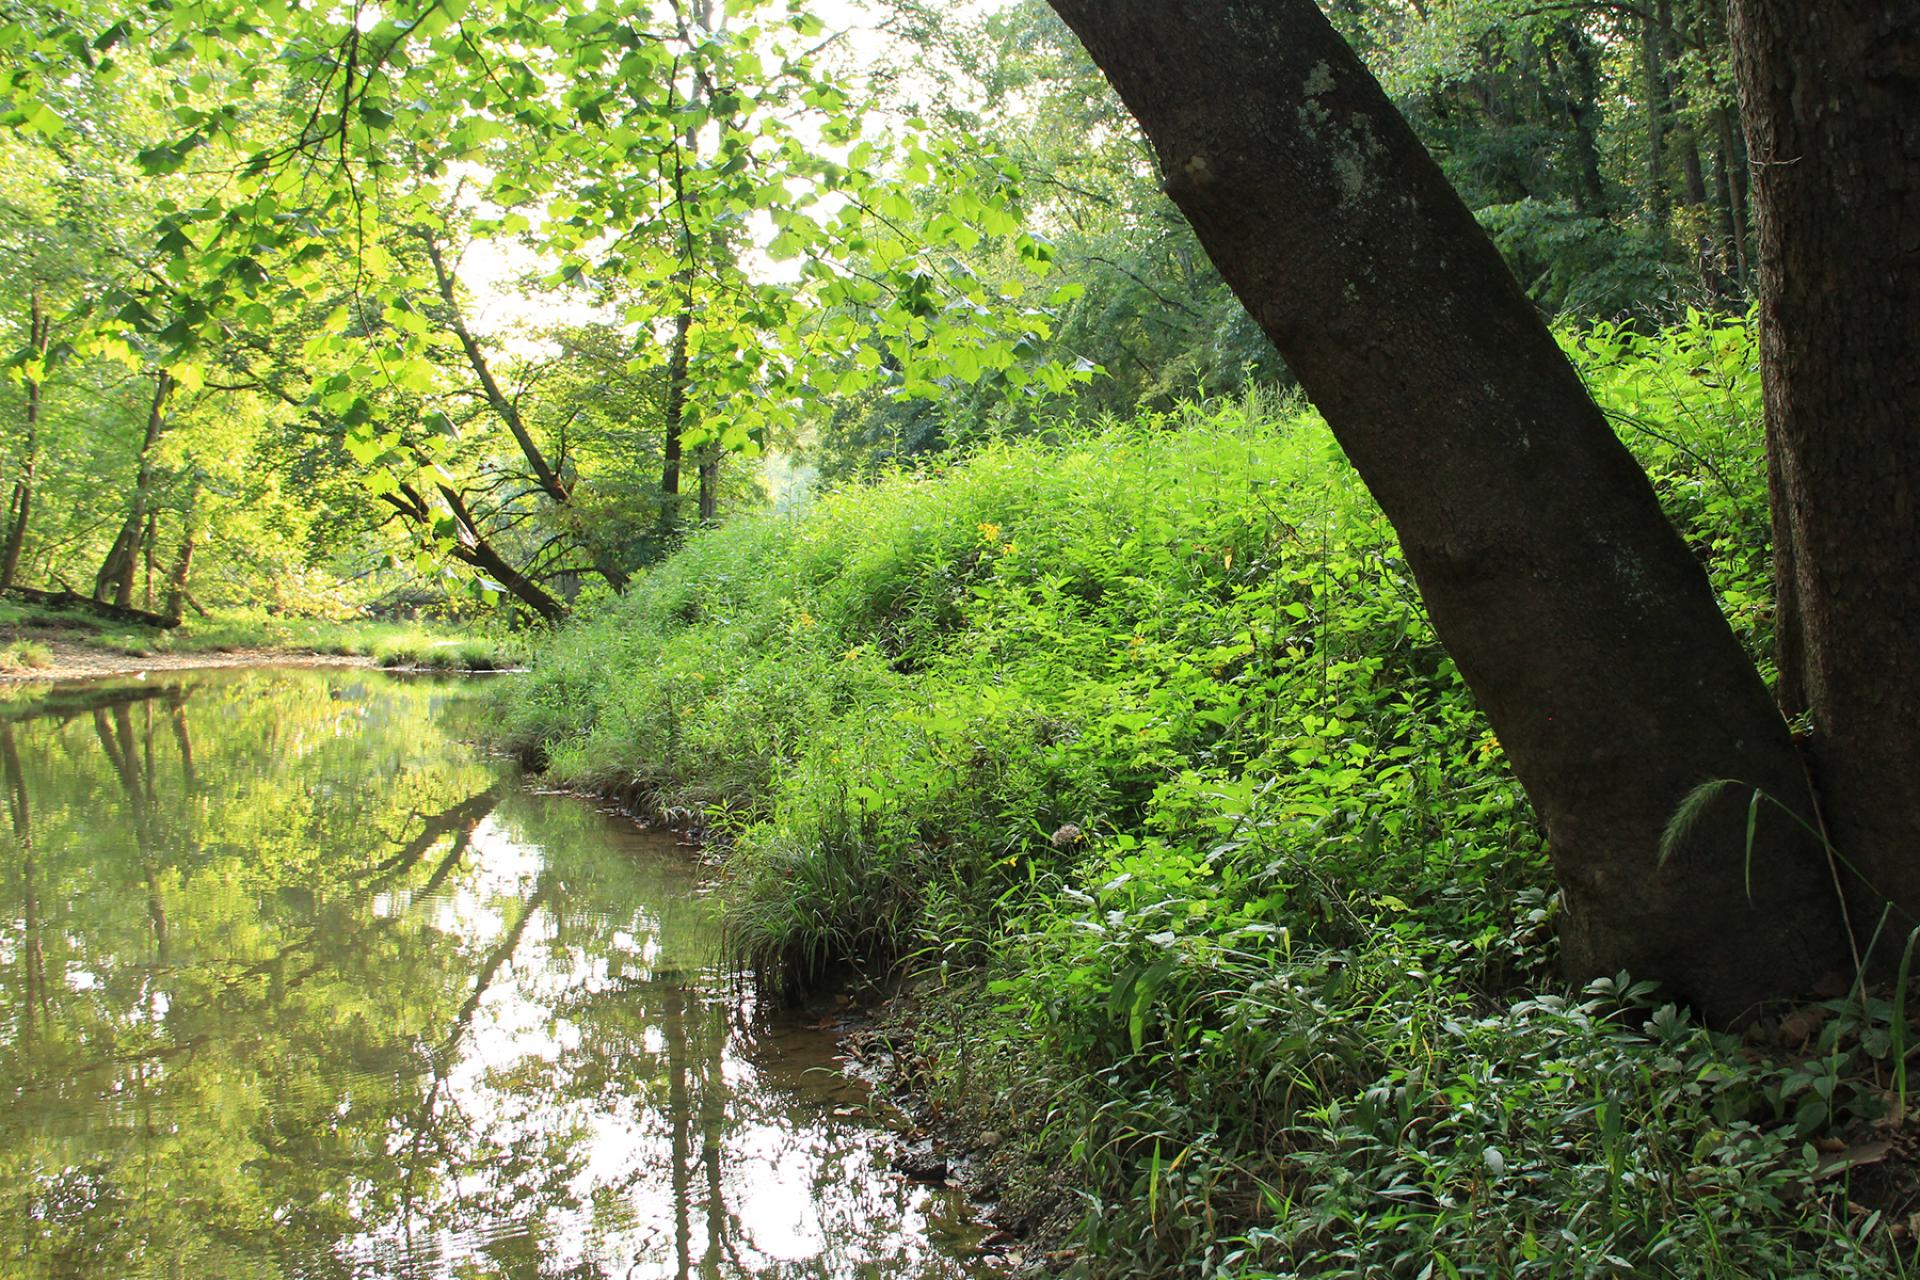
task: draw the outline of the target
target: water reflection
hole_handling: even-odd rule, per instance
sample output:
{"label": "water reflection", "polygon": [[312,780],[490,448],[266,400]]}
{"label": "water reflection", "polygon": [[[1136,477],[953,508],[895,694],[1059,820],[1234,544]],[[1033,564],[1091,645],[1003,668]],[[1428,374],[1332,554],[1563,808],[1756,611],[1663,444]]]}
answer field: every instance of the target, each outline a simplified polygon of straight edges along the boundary
{"label": "water reflection", "polygon": [[756,1023],[742,986],[720,968],[714,910],[681,852],[573,799],[527,793],[459,739],[476,701],[462,686],[335,672],[222,673],[0,703],[0,756],[9,834],[0,849],[0,1275],[36,1277],[942,1277],[967,1273],[950,1251],[969,1235],[952,1202],[887,1173],[876,1135],[835,1112],[849,1085],[828,1071],[820,1036]]}

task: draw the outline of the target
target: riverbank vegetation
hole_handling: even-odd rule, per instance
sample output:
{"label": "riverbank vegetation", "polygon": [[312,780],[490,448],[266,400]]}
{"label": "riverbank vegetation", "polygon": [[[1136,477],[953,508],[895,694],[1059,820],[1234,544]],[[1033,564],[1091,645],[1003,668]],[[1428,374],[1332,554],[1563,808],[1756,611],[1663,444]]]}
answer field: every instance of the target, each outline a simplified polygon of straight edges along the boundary
{"label": "riverbank vegetation", "polygon": [[[1309,409],[1256,394],[983,452],[935,473],[903,473],[699,536],[604,610],[567,628],[506,696],[509,732],[562,783],[626,793],[659,814],[703,824],[727,852],[731,935],[773,981],[802,985],[848,959],[903,979],[916,994],[918,1085],[978,1131],[1013,1136],[991,1165],[1026,1212],[1063,1211],[1095,1272],[1431,1274],[1880,1274],[1895,1224],[1866,1206],[1906,1046],[1901,1012],[1855,988],[1790,1013],[1744,1041],[1714,1035],[1628,977],[1569,992],[1553,979],[1556,903],[1538,823],[1422,609],[1391,531]],[[1746,325],[1699,319],[1655,341],[1604,328],[1570,341],[1581,368],[1652,475],[1748,646],[1768,651],[1756,349]]]}

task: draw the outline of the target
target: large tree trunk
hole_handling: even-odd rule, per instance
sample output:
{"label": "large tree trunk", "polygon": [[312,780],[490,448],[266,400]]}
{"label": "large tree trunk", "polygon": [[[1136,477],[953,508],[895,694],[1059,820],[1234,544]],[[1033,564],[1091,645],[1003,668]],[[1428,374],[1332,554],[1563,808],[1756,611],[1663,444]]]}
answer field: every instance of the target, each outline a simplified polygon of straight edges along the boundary
{"label": "large tree trunk", "polygon": [[1748,858],[1744,795],[1713,805],[1684,847],[1663,866],[1656,852],[1666,822],[1697,783],[1728,776],[1765,789],[1805,816],[1810,804],[1801,763],[1770,694],[1723,619],[1704,574],[1494,248],[1380,88],[1310,0],[1238,0],[1229,6],[1164,0],[1052,0],[1146,128],[1175,199],[1228,282],[1279,348],[1393,523],[1438,633],[1485,710],[1546,827],[1565,902],[1564,958],[1575,977],[1626,971],[1662,981],[1718,1021],[1735,1021],[1759,1000],[1798,994],[1847,963],[1847,940],[1830,867],[1818,843],[1785,817],[1764,818]]}
{"label": "large tree trunk", "polygon": [[25,404],[21,460],[10,501],[9,522],[4,544],[0,549],[0,591],[13,587],[30,523],[38,456],[38,432],[42,403],[42,382],[50,332],[49,318],[43,307],[39,289],[35,288],[30,294],[29,315],[29,351],[40,369],[25,376]]}
{"label": "large tree trunk", "polygon": [[1778,628],[1783,694],[1811,717],[1810,756],[1831,838],[1872,883],[1908,908],[1920,903],[1920,504],[1920,152],[1920,10],[1909,0],[1735,0],[1731,7],[1736,67],[1754,172],[1764,381],[1772,468],[1776,563],[1783,605]]}

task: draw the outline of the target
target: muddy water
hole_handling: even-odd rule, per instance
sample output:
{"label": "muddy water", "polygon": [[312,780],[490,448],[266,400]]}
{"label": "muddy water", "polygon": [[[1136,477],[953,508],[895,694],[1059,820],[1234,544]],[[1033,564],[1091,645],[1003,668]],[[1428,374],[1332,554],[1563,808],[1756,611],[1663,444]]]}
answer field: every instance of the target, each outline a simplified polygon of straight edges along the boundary
{"label": "muddy water", "polygon": [[172,673],[147,680],[11,692],[0,715],[0,1277],[460,1277],[857,1277],[952,1280],[979,1270],[965,1259],[976,1232],[948,1193],[907,1183],[886,1167],[887,1144],[832,1061],[832,1036],[755,1014],[749,986],[723,965],[713,901],[685,850],[575,798],[537,794],[466,741],[482,703],[470,686],[336,670]]}

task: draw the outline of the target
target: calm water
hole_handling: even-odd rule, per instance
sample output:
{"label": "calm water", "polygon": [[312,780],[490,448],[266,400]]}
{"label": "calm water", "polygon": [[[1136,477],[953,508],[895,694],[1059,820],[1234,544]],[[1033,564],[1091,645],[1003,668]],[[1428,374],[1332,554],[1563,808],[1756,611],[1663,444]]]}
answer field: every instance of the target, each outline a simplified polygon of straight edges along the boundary
{"label": "calm water", "polygon": [[946,1194],[910,1185],[886,1169],[883,1137],[851,1114],[858,1095],[831,1067],[831,1037],[754,1018],[745,986],[721,968],[714,908],[684,851],[574,798],[534,794],[461,738],[483,710],[471,685],[400,680],[360,671],[249,671],[0,694],[0,1274],[9,1277],[459,1277],[862,1277],[943,1280],[963,1276],[972,1231]]}

